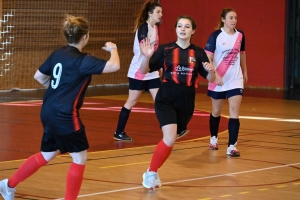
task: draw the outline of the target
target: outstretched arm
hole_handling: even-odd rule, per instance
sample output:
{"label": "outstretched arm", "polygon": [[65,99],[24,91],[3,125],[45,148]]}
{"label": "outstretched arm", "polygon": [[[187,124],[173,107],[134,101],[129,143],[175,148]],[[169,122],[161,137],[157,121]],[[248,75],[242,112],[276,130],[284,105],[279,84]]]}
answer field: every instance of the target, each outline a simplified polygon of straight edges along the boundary
{"label": "outstretched arm", "polygon": [[102,46],[102,49],[111,53],[110,59],[107,62],[104,68],[102,73],[109,73],[114,72],[120,69],[120,62],[119,55],[118,53],[116,44],[115,44],[111,42],[107,42],[103,48]]}

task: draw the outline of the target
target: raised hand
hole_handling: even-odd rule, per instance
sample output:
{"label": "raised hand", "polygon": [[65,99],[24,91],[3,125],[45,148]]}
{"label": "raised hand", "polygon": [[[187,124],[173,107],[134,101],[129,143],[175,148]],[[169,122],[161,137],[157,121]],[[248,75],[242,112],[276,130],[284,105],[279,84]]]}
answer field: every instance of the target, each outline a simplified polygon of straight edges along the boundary
{"label": "raised hand", "polygon": [[146,57],[150,58],[153,54],[154,53],[154,49],[155,48],[151,47],[150,43],[150,39],[149,38],[145,38],[140,44],[140,50],[142,54]]}

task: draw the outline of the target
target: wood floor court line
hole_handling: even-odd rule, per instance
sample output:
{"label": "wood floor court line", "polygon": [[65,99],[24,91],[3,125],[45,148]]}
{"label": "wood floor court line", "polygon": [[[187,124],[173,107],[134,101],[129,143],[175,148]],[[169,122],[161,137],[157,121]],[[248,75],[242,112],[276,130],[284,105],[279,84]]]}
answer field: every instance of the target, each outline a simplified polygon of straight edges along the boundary
{"label": "wood floor court line", "polygon": [[[250,173],[260,171],[268,170],[272,169],[281,168],[287,167],[300,165],[300,163],[292,163],[290,164],[281,166],[277,166],[252,170],[237,172],[225,174],[221,174],[213,176],[201,177],[190,179],[173,181],[171,182],[166,182],[162,184],[162,187],[166,185],[171,185],[171,184],[187,182],[196,181],[206,179],[216,178],[220,177],[236,175],[247,173]],[[95,193],[91,194],[87,194],[78,196],[78,198],[83,198],[83,197],[99,195],[105,194],[118,192],[132,190],[144,188],[141,186],[139,187],[132,187],[121,189]],[[300,176],[298,179],[294,180],[293,181],[293,182],[298,181],[300,181]],[[59,198],[55,200],[63,200],[63,198]],[[242,186],[232,186],[235,187],[244,187]],[[273,183],[276,184],[284,184],[282,183]],[[197,187],[201,187],[199,186],[194,186]],[[225,187],[229,187],[227,186],[222,186]],[[209,186],[212,187],[214,186]],[[284,183],[286,183],[285,181]],[[189,185],[188,187],[190,187]],[[300,168],[299,169],[300,171]]]}
{"label": "wood floor court line", "polygon": [[[117,199],[130,200],[202,200],[206,199],[217,200],[223,199],[238,200],[251,200],[255,199],[272,200],[299,200],[300,192],[300,122],[300,102],[288,100],[253,97],[243,97],[242,105],[240,111],[240,121],[241,125],[237,148],[241,151],[241,158],[231,158],[226,156],[226,152],[228,136],[227,130],[228,116],[228,103],[224,103],[219,136],[219,150],[213,151],[208,150],[209,138],[208,116],[194,116],[188,128],[192,130],[188,135],[176,142],[170,157],[159,171],[163,186],[154,192],[150,192],[142,187],[142,175],[148,167],[155,146],[161,138],[161,130],[156,126],[157,120],[154,113],[147,110],[153,109],[153,101],[150,94],[144,93],[137,107],[144,113],[132,112],[126,130],[136,141],[129,143],[113,141],[112,136],[119,113],[105,108],[122,107],[128,95],[99,96],[96,98],[86,97],[86,106],[96,108],[82,110],[81,115],[87,129],[87,133],[90,144],[87,163],[79,199],[90,200],[113,200]],[[0,108],[3,113],[0,117],[0,170],[0,179],[9,177],[29,155],[38,151],[42,128],[40,123],[39,116],[40,105],[33,102],[34,106],[24,106],[20,109],[16,106],[0,104]],[[28,179],[18,185],[15,200],[26,200],[61,199],[64,195],[65,177],[71,160],[70,156],[62,155],[50,163]],[[208,113],[211,108],[210,99],[204,94],[196,94],[195,110]],[[31,138],[30,143],[25,140]],[[26,146],[21,145],[26,142]]]}

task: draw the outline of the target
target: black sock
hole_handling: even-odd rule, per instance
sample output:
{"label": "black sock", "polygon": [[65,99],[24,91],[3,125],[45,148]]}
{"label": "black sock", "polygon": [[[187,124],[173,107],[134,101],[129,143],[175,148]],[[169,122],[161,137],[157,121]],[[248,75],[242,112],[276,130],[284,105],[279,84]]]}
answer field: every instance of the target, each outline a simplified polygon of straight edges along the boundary
{"label": "black sock", "polygon": [[211,113],[210,115],[209,123],[210,125],[210,129],[211,137],[214,137],[212,136],[218,137],[218,133],[220,120],[220,116],[216,117],[214,117]]}
{"label": "black sock", "polygon": [[130,112],[132,111],[130,110],[129,110],[123,106],[119,115],[119,119],[116,131],[116,133],[120,133],[124,132],[124,130],[128,120]]}
{"label": "black sock", "polygon": [[228,146],[233,145],[237,142],[238,136],[240,124],[238,117],[237,119],[233,118],[230,118],[228,124],[229,140]]}

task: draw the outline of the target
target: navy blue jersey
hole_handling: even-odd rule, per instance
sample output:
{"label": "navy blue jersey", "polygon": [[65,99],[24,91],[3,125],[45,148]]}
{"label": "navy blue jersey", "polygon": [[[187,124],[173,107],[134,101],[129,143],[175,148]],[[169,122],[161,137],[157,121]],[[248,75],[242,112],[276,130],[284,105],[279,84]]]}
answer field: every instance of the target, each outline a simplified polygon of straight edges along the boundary
{"label": "navy blue jersey", "polygon": [[50,84],[44,96],[42,108],[40,116],[44,127],[44,132],[63,135],[72,133],[79,130],[84,127],[79,117],[79,110],[82,105],[86,90],[91,81],[91,74],[100,74],[102,73],[107,61],[94,57],[89,54],[80,52],[77,48],[67,45],[53,52],[41,66],[40,65],[39,71],[44,74],[50,76]]}
{"label": "navy blue jersey", "polygon": [[202,62],[210,62],[206,54],[203,49],[192,44],[187,48],[183,49],[174,42],[168,44],[160,45],[157,50],[152,56],[149,63],[150,71],[154,71],[163,68],[163,74],[162,78],[163,82],[172,82],[178,84],[189,86],[198,87],[198,74],[199,74],[206,79],[208,73],[203,67]]}

